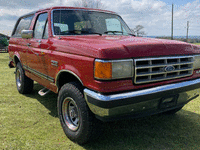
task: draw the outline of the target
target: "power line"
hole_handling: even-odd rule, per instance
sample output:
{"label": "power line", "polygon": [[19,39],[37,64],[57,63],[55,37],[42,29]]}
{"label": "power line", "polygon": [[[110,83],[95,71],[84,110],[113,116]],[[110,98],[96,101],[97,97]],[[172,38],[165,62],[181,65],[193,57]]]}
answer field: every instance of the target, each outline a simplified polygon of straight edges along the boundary
{"label": "power line", "polygon": [[173,10],[174,4],[172,2],[172,18],[171,31],[171,40],[173,40]]}
{"label": "power line", "polygon": [[187,29],[186,40],[188,43],[188,38],[189,26],[189,21],[187,21]]}

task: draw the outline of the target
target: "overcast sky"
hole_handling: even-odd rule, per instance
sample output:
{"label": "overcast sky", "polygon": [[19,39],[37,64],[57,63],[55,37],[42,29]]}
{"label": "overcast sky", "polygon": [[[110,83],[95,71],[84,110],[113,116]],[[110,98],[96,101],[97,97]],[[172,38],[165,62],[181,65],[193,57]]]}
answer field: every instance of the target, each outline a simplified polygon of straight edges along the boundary
{"label": "overcast sky", "polygon": [[[199,0],[101,0],[106,10],[114,11],[121,15],[130,28],[134,29],[136,25],[140,25],[144,26],[144,30],[148,36],[171,36],[171,17],[172,3],[174,3],[174,36],[185,36],[187,27],[187,21],[189,21],[189,35],[200,36],[200,4]],[[74,0],[0,0],[0,33],[6,34],[10,36],[13,28],[18,17],[22,15],[42,8],[46,8],[52,6],[60,6],[61,2],[65,6],[73,6]]]}

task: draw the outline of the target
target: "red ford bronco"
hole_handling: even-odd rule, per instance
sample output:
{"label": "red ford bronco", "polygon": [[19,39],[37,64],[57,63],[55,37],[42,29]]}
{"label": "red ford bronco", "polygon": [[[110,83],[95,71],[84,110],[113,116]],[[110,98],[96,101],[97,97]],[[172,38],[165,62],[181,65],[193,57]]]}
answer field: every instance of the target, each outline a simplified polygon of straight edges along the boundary
{"label": "red ford bronco", "polygon": [[58,115],[65,134],[72,140],[80,144],[85,143],[95,137],[99,124],[99,120],[105,121],[119,119],[123,119],[126,117],[138,117],[165,112],[171,114],[175,113],[191,100],[199,96],[200,80],[200,47],[186,43],[177,41],[143,38],[134,36],[129,28],[119,15],[110,11],[84,8],[66,7],[52,7],[27,14],[19,18],[13,30],[9,45],[10,67],[16,67],[15,77],[18,91],[23,94],[32,92],[33,86],[33,80],[44,86],[44,88],[38,92],[42,97],[50,91],[58,93]]}

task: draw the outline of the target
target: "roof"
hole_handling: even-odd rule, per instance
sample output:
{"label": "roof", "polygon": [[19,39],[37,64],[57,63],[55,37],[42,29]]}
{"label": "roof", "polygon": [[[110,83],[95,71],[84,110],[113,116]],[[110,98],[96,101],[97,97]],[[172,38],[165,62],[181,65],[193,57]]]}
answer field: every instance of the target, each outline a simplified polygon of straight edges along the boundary
{"label": "roof", "polygon": [[[69,9],[72,10],[70,9],[77,10],[82,10],[95,11],[104,12],[116,14],[115,12],[106,10],[98,9],[89,8],[79,7],[73,7],[59,6],[56,6],[47,8],[43,9],[39,9],[38,11],[35,11],[28,14],[33,14],[38,12],[47,10],[62,9]],[[28,15],[27,13],[26,15]]]}
{"label": "roof", "polygon": [[25,14],[19,17],[20,18],[24,17],[25,16],[31,15],[36,13],[39,12],[47,10],[61,9],[68,10],[66,9],[73,10],[82,10],[95,11],[108,13],[117,14],[115,12],[106,10],[98,9],[89,8],[79,7],[73,7],[59,6],[53,6],[55,7],[51,7],[37,10],[38,11],[34,11],[27,14]]}

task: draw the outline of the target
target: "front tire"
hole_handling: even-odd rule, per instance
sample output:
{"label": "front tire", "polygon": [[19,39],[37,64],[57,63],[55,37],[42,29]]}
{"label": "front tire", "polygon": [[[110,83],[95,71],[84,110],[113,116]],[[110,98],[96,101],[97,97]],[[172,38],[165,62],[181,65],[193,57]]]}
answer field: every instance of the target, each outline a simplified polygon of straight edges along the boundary
{"label": "front tire", "polygon": [[19,93],[24,94],[28,94],[32,92],[33,86],[33,80],[29,78],[25,75],[25,72],[20,63],[17,63],[15,76],[17,89]]}
{"label": "front tire", "polygon": [[61,124],[64,131],[67,137],[71,140],[78,143],[79,144],[84,144],[92,139],[96,138],[97,136],[96,132],[98,127],[97,126],[98,124],[96,119],[89,109],[85,100],[83,96],[81,87],[78,83],[74,82],[73,82],[63,85],[59,93],[58,98],[58,112]]}

